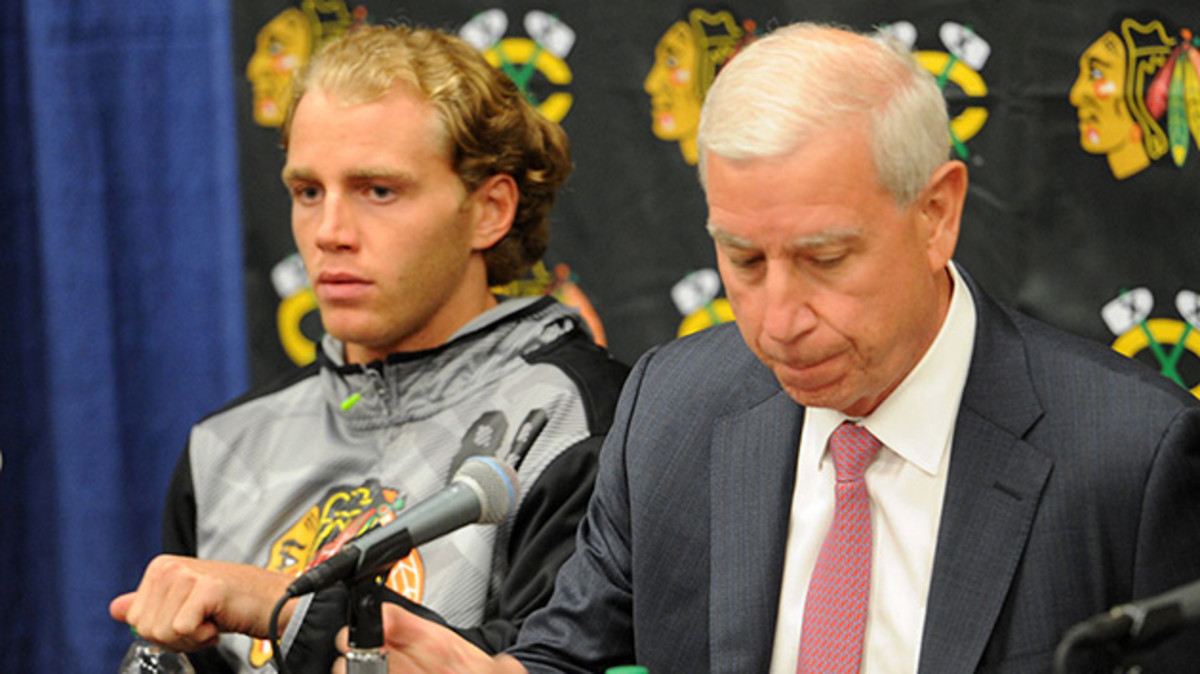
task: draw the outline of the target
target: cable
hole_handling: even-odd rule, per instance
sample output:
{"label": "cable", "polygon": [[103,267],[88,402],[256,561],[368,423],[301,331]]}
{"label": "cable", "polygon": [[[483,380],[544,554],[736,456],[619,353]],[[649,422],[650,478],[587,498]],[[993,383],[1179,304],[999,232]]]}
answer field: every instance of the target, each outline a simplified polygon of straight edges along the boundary
{"label": "cable", "polygon": [[268,628],[269,634],[269,640],[272,651],[272,658],[276,668],[280,674],[288,674],[288,670],[280,647],[278,635],[278,627],[279,617],[283,607],[294,595],[290,589],[284,593],[284,594],[274,607],[270,615]]}
{"label": "cable", "polygon": [[1057,646],[1053,659],[1053,674],[1069,674],[1071,670],[1069,663],[1077,642],[1076,630],[1069,630]]}

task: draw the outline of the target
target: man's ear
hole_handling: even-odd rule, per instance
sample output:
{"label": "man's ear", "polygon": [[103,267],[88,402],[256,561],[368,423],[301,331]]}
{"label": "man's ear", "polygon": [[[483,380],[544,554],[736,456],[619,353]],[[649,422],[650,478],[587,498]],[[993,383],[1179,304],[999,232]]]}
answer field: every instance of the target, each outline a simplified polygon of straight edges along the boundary
{"label": "man's ear", "polygon": [[959,237],[962,211],[968,186],[967,168],[961,161],[953,160],[942,165],[936,170],[913,206],[917,211],[916,216],[925,238],[931,269],[937,270],[944,268],[953,255]]}
{"label": "man's ear", "polygon": [[476,250],[488,250],[509,232],[513,224],[519,197],[519,191],[514,178],[506,174],[497,174],[490,177],[470,195],[472,214],[474,221],[474,233],[471,246]]}

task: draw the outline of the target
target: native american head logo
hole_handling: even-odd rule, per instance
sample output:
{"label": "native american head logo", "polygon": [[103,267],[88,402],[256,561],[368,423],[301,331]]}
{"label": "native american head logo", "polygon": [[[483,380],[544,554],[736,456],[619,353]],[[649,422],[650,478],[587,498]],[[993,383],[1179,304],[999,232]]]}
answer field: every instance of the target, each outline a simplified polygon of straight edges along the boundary
{"label": "native american head logo", "polygon": [[[272,544],[266,569],[297,575],[336,554],[347,541],[369,530],[390,523],[405,506],[406,498],[395,489],[385,487],[372,478],[357,486],[344,485],[333,487]],[[389,588],[416,603],[421,603],[424,586],[424,570],[419,551],[414,551],[391,568],[386,582]],[[253,667],[265,667],[271,659],[272,653],[269,641],[256,639],[251,644],[249,659]]]}
{"label": "native american head logo", "polygon": [[1186,162],[1190,142],[1200,142],[1200,41],[1188,29],[1176,30],[1160,18],[1139,18],[1127,16],[1115,19],[1109,30],[1085,48],[1079,60],[1079,74],[1069,93],[1069,101],[1077,110],[1081,146],[1086,152],[1105,155],[1114,178],[1123,179],[1140,172],[1168,153],[1178,168]]}
{"label": "native american head logo", "polygon": [[697,134],[702,103],[718,71],[747,43],[755,36],[756,26],[753,21],[740,21],[729,11],[710,12],[697,8],[688,12],[687,18],[671,25],[657,43],[653,65],[642,85],[650,98],[653,134],[662,140],[678,142],[682,155],[688,164],[695,165],[698,161]]}
{"label": "native american head logo", "polygon": [[282,125],[293,96],[293,77],[309,60],[314,52],[327,42],[343,34],[355,24],[365,21],[366,13],[362,7],[357,7],[352,14],[343,0],[304,0],[299,7],[289,7],[265,24],[257,34],[255,51],[246,65],[246,76],[252,84],[254,121],[261,126],[278,127]]}

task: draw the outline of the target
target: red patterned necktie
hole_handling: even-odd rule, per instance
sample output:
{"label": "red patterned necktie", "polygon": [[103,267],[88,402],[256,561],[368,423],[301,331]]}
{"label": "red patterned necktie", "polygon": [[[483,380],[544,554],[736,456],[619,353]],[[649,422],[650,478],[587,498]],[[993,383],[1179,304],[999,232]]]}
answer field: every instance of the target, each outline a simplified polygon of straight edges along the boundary
{"label": "red patterned necktie", "polygon": [[801,674],[856,673],[860,670],[870,584],[872,542],[869,501],[863,474],[882,444],[868,430],[846,421],[834,432],[829,441],[829,448],[836,469],[836,501],[834,517],[823,544],[809,584],[805,607],[797,672]]}

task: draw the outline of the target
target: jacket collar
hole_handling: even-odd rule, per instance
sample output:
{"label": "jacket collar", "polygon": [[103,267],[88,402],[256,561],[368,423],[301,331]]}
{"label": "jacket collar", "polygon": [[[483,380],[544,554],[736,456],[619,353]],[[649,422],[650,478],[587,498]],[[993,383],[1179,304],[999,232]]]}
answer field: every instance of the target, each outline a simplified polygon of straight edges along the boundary
{"label": "jacket collar", "polygon": [[342,344],[327,334],[323,340],[320,361],[327,402],[351,428],[366,430],[392,425],[431,415],[523,367],[523,357],[575,331],[585,330],[576,312],[549,297],[507,300],[477,317],[443,345],[422,351],[391,354],[385,361],[377,361],[364,365],[347,365],[342,359]]}

